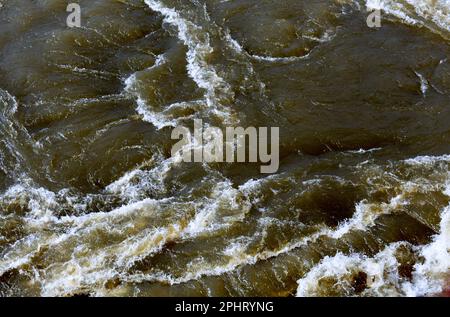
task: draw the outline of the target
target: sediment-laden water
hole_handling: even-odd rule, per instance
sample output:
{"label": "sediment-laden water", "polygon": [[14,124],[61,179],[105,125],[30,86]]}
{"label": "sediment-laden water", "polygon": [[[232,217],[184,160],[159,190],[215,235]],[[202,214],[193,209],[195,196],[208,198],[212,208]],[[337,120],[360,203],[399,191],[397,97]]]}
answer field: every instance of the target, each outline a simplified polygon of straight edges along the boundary
{"label": "sediment-laden water", "polygon": [[[448,286],[450,272],[450,1],[446,0],[391,0],[375,1],[315,0],[81,0],[81,28],[67,28],[67,0],[0,0],[0,296],[194,296],[419,296],[440,293]],[[280,127],[280,168],[277,174],[260,174],[260,164],[183,163],[171,156],[171,130],[178,125],[191,126],[196,118],[211,126]],[[381,28],[367,27],[367,9],[382,9]]]}

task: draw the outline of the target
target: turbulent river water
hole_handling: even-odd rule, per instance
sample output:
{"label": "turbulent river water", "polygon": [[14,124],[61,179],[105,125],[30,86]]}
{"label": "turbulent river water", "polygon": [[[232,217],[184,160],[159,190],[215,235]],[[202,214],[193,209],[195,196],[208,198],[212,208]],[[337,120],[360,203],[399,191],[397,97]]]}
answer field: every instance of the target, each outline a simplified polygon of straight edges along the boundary
{"label": "turbulent river water", "polygon": [[[299,0],[81,0],[81,28],[67,28],[67,0],[0,0],[0,296],[418,296],[438,294],[450,286],[450,0],[385,0],[379,1]],[[185,163],[171,157],[171,130],[178,125],[191,126],[195,118],[213,126],[280,127],[280,170],[274,174],[261,174],[258,163]],[[366,20],[372,9],[381,9],[381,28],[369,28]]]}

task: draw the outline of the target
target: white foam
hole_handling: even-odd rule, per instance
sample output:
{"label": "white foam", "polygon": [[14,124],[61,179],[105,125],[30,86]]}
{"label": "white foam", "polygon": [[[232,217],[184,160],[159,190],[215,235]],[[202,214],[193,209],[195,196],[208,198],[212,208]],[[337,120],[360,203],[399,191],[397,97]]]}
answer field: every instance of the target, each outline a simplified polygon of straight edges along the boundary
{"label": "white foam", "polygon": [[218,74],[214,67],[208,63],[208,57],[215,51],[210,43],[209,33],[203,31],[201,27],[184,18],[175,10],[164,5],[162,1],[150,0],[145,0],[145,2],[153,11],[158,12],[163,16],[165,22],[176,27],[178,31],[178,37],[188,48],[187,57],[188,69],[188,73],[198,86],[206,91],[205,98],[208,106],[214,113],[224,117],[222,118],[228,121],[229,113],[221,104],[220,100],[224,98],[227,99],[233,99],[233,93],[228,83],[221,77]]}
{"label": "white foam", "polygon": [[[131,75],[124,81],[125,86],[124,91],[134,96],[135,96],[137,105],[136,112],[140,115],[144,121],[151,123],[159,130],[165,127],[175,127],[177,123],[177,120],[169,118],[161,112],[153,111],[151,110],[151,106],[146,103],[143,98],[139,92],[139,87],[135,87],[139,84],[137,77],[138,72]],[[163,54],[157,56],[154,65],[143,71],[149,71],[163,65],[166,61],[166,60]]]}
{"label": "white foam", "polygon": [[[45,276],[37,277],[43,287],[42,295],[62,295],[82,291],[84,287],[102,294],[104,281],[117,278],[127,282],[157,281],[166,283],[177,284],[195,280],[205,275],[216,276],[233,271],[244,265],[249,265],[281,255],[312,242],[324,235],[337,239],[353,230],[364,230],[373,225],[379,215],[391,212],[406,203],[402,196],[396,197],[380,208],[363,202],[357,205],[354,216],[334,230],[324,227],[318,227],[316,233],[292,242],[276,250],[267,250],[257,253],[248,252],[247,247],[250,240],[241,237],[228,245],[223,251],[224,257],[221,264],[208,262],[202,258],[195,258],[182,276],[174,276],[167,272],[160,272],[127,274],[125,268],[131,267],[135,262],[159,251],[169,241],[188,239],[216,230],[220,230],[242,219],[252,206],[247,199],[268,179],[255,180],[251,180],[235,189],[229,181],[219,182],[209,197],[194,202],[195,215],[187,222],[172,219],[169,225],[152,227],[143,224],[142,229],[137,229],[143,220],[146,224],[150,217],[162,218],[165,212],[164,208],[175,203],[174,198],[158,200],[147,199],[104,213],[87,214],[79,217],[69,216],[58,218],[46,215],[46,208],[38,204],[48,205],[50,210],[55,196],[39,190],[36,195],[49,198],[49,203],[35,199],[38,203],[31,205],[34,211],[28,224],[34,223],[33,228],[40,230],[62,226],[67,227],[62,234],[46,234],[38,231],[38,234],[30,235],[15,244],[0,262],[0,272],[24,265],[29,262],[42,246],[52,249],[57,249],[69,243],[76,242],[72,247],[72,255],[69,261],[53,264],[45,270]],[[424,248],[422,254],[427,259],[422,266],[417,266],[417,276],[412,284],[403,284],[402,288],[406,294],[419,294],[425,290],[437,290],[438,283],[435,277],[443,274],[448,266],[448,255],[442,253],[443,246],[448,246],[448,211],[444,215],[441,227],[446,228],[434,243]],[[392,267],[393,259],[388,250],[373,259],[368,259],[361,255],[351,255],[348,259],[339,254],[336,259],[323,261],[334,261],[333,263],[320,266],[312,270],[309,276],[330,267],[342,267],[362,269],[371,276],[381,276],[382,266],[388,263],[388,267]],[[110,233],[116,232],[121,238],[119,242],[112,243],[100,249],[92,248],[86,243],[89,236],[96,235],[98,230]],[[136,172],[125,176],[111,188],[119,189],[130,182]],[[264,228],[274,222],[268,218],[258,223],[261,227],[260,233],[264,234]],[[376,278],[371,287],[378,290],[382,280]],[[41,222],[36,222],[36,215],[45,219],[45,225]],[[383,290],[384,294],[394,295],[391,290]],[[11,189],[11,195],[19,189]],[[182,210],[188,210],[186,206],[180,206]],[[134,219],[131,223],[125,219]],[[304,291],[298,293],[303,296]]]}
{"label": "white foam", "polygon": [[422,263],[419,263],[414,266],[413,282],[405,285],[405,292],[407,296],[419,296],[429,294],[437,293],[441,292],[450,278],[450,205],[443,210],[441,215],[440,232],[438,235],[434,236],[433,241],[420,249],[420,255],[426,260]]}
{"label": "white foam", "polygon": [[[370,296],[408,296],[413,297],[436,294],[442,291],[450,276],[450,206],[443,209],[439,234],[435,236],[430,244],[418,248],[403,242],[395,243],[388,246],[382,251],[373,257],[369,257],[357,253],[346,255],[339,253],[332,257],[326,257],[303,277],[298,282],[297,296],[303,297],[308,296],[319,296],[323,290],[318,282],[326,278],[332,278],[336,289],[343,294],[350,295],[355,295],[350,283],[352,275],[359,272],[367,273],[367,287],[361,295]],[[399,264],[394,252],[401,246],[407,246],[424,259],[423,263],[419,262],[415,264],[411,281],[400,278],[398,270]]]}
{"label": "white foam", "polygon": [[[394,296],[398,295],[397,284],[400,279],[397,271],[398,263],[394,255],[396,249],[403,243],[396,243],[389,246],[372,258],[359,254],[346,255],[339,253],[332,257],[327,256],[317,265],[308,272],[302,279],[298,280],[297,297],[322,296],[331,291],[328,287],[332,288],[341,295],[351,296],[355,294],[352,285],[352,279],[353,275],[363,271],[367,276],[367,288],[363,291],[362,295],[382,296]],[[330,285],[324,289],[320,284],[321,281],[325,281],[325,279],[331,279],[332,281]]]}
{"label": "white foam", "polygon": [[[204,276],[216,276],[233,271],[244,265],[251,265],[257,262],[280,256],[315,241],[323,236],[328,236],[334,239],[338,239],[352,230],[364,230],[373,224],[375,220],[381,213],[372,214],[372,209],[361,207],[349,221],[342,224],[334,230],[323,226],[318,226],[316,232],[308,236],[301,238],[297,241],[293,241],[282,247],[277,250],[267,250],[254,254],[246,252],[246,244],[240,241],[237,243],[232,243],[223,252],[228,255],[232,255],[226,262],[220,265],[212,264],[203,261],[197,262],[190,266],[191,270],[182,276],[177,277],[173,276],[169,273],[153,273],[149,274],[139,273],[134,274],[124,277],[127,281],[133,282],[156,281],[173,284],[185,283],[189,281],[196,280]],[[271,224],[271,218],[261,218],[260,225],[262,225],[261,232],[264,232],[263,228],[267,225]],[[251,180],[248,185],[243,185],[242,188],[247,190],[253,186],[257,186],[259,182]],[[393,199],[388,206],[394,209],[399,203],[397,199]],[[391,212],[387,205],[384,209],[385,213]]]}
{"label": "white foam", "polygon": [[382,150],[382,148],[377,148],[367,149],[367,150],[360,148],[362,149],[356,150],[348,151],[348,153],[357,154],[364,154],[371,153]]}
{"label": "white foam", "polygon": [[363,230],[374,225],[377,218],[381,215],[385,214],[389,214],[396,211],[398,207],[407,204],[403,193],[391,199],[391,200],[388,204],[384,203],[380,205],[374,204],[369,204],[365,202],[361,202],[356,205],[354,215],[348,220],[340,224],[336,230],[327,230],[326,234],[334,239],[339,239],[351,231],[356,230]]}
{"label": "white foam", "polygon": [[52,217],[53,213],[52,211],[58,203],[55,200],[55,193],[49,191],[44,188],[34,188],[31,184],[30,180],[24,179],[22,183],[17,184],[9,188],[5,193],[0,196],[0,201],[13,201],[15,200],[21,202],[22,204],[26,203],[28,208],[30,211],[28,216],[35,219],[41,218],[40,219]]}
{"label": "white foam", "polygon": [[[0,260],[0,274],[11,269],[20,267],[30,262],[42,247],[64,253],[64,257],[70,255],[70,259],[55,261],[45,269],[45,274],[35,278],[42,284],[42,296],[54,296],[70,294],[80,291],[85,287],[101,291],[106,280],[125,275],[126,270],[137,261],[161,250],[168,241],[188,239],[216,230],[221,230],[234,223],[243,220],[251,205],[242,196],[238,190],[233,188],[231,182],[225,181],[216,184],[208,195],[192,202],[180,203],[175,198],[158,200],[146,199],[126,205],[108,212],[91,213],[79,216],[71,216],[55,217],[52,211],[57,208],[56,194],[40,188],[34,189],[24,185],[13,186],[1,197],[2,201],[25,198],[30,210],[24,218],[24,229],[30,233],[9,247]],[[122,190],[138,171],[126,175],[119,181],[111,186],[109,190]],[[100,233],[114,239],[106,245],[98,246],[89,242]],[[156,226],[152,224],[163,221],[168,225]],[[194,213],[189,216],[189,209]],[[183,210],[184,214],[177,211]]]}
{"label": "white foam", "polygon": [[421,74],[417,72],[414,73],[418,76],[418,77],[420,81],[420,89],[421,91],[423,96],[426,96],[427,90],[428,92],[429,84],[429,83],[427,79]]}
{"label": "white foam", "polygon": [[[229,47],[233,48],[235,52],[242,54],[252,59],[261,61],[265,62],[278,63],[289,63],[298,61],[306,59],[310,57],[312,50],[308,52],[308,54],[301,56],[276,57],[272,56],[253,54],[251,54],[245,50],[239,42],[232,37],[229,31],[227,31],[223,39],[228,43]],[[336,35],[334,30],[326,30],[322,36],[318,37],[303,35],[303,37],[316,42],[322,43],[330,42]],[[250,64],[249,68],[251,68],[251,72],[255,72]]]}
{"label": "white foam", "polygon": [[[235,223],[243,220],[246,214],[250,211],[251,205],[241,194],[239,190],[235,189],[230,181],[224,181],[218,183],[214,188],[211,197],[208,198],[208,202],[205,207],[199,209],[194,219],[188,226],[186,231],[189,236],[195,236],[199,234],[223,229]],[[221,210],[227,211],[222,215]]]}
{"label": "white foam", "polygon": [[450,155],[445,154],[447,155],[437,156],[420,156],[403,161],[407,164],[415,166],[428,165],[428,166],[433,165],[439,162],[443,162],[448,163],[450,162]]}
{"label": "white foam", "polygon": [[441,28],[450,31],[450,1],[446,0],[405,0],[415,8],[416,13],[425,18],[430,19],[437,25]]}
{"label": "white foam", "polygon": [[8,92],[8,91],[1,89],[0,90],[0,101],[1,101],[3,105],[2,110],[3,114],[5,117],[9,117],[16,113],[16,112],[18,108],[18,103],[15,97]]}
{"label": "white foam", "polygon": [[249,56],[257,60],[268,62],[277,62],[286,63],[293,62],[305,59],[309,57],[309,54],[303,56],[279,57],[267,56],[254,54]]}

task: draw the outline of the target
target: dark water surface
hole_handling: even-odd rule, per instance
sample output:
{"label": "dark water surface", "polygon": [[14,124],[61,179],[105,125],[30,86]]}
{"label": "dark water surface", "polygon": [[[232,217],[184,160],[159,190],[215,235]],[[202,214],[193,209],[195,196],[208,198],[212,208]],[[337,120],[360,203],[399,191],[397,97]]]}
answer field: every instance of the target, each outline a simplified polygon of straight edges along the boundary
{"label": "dark water surface", "polygon": [[[67,28],[66,0],[0,0],[0,295],[65,296],[75,295],[152,296],[167,295],[324,296],[418,296],[436,293],[445,288],[450,276],[450,0],[382,0],[382,27],[371,29],[366,25],[367,11],[377,1],[313,0],[81,0],[82,28]],[[235,126],[280,127],[280,170],[274,175],[260,175],[259,164],[216,164],[182,163],[170,157],[172,128],[177,125],[191,126],[194,118],[218,127]]]}

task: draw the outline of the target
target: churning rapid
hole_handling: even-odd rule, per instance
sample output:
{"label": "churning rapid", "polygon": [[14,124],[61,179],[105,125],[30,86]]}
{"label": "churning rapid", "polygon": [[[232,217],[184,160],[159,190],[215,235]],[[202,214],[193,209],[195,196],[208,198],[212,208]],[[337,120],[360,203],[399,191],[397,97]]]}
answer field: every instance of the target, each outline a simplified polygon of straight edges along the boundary
{"label": "churning rapid", "polygon": [[[81,28],[66,26],[68,0],[0,0],[0,296],[432,296],[448,290],[450,277],[450,1],[446,0],[102,0],[80,0]],[[260,163],[185,163],[171,155],[171,130],[178,125],[191,127],[196,118],[211,126],[280,127],[280,168],[276,174],[260,174]],[[367,17],[374,9],[381,9],[381,27],[368,28]]]}

